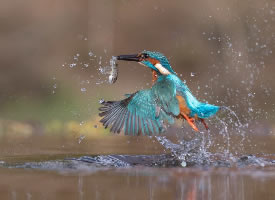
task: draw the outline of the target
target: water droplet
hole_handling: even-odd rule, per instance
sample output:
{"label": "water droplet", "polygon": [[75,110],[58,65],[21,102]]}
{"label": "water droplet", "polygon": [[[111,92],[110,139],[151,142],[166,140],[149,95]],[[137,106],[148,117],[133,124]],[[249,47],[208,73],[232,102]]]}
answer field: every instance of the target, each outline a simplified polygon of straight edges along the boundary
{"label": "water droplet", "polygon": [[182,167],[186,167],[187,165],[188,164],[184,161],[182,161],[181,164]]}
{"label": "water droplet", "polygon": [[98,70],[101,72],[99,73],[105,74],[105,69],[104,68],[100,66]]}
{"label": "water droplet", "polygon": [[100,99],[99,102],[101,104],[105,102],[105,100],[104,99]]}
{"label": "water droplet", "polygon": [[79,136],[78,141],[79,145],[82,141],[83,140],[84,140],[86,136],[84,135],[80,135],[80,138]]}
{"label": "water droplet", "polygon": [[72,68],[76,66],[78,64],[74,63],[72,63],[68,66],[70,66],[70,68]]}
{"label": "water droplet", "polygon": [[89,51],[88,55],[90,56],[90,57],[94,55],[92,52],[93,51]]}

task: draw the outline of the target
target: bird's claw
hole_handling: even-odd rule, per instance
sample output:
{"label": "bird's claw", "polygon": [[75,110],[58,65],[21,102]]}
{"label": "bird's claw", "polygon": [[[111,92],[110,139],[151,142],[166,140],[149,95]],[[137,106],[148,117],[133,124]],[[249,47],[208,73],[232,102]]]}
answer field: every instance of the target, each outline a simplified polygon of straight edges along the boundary
{"label": "bird's claw", "polygon": [[195,119],[194,121],[194,118],[189,118],[186,114],[182,113],[182,114],[184,118],[194,130],[198,132],[199,131],[195,124],[194,123]]}

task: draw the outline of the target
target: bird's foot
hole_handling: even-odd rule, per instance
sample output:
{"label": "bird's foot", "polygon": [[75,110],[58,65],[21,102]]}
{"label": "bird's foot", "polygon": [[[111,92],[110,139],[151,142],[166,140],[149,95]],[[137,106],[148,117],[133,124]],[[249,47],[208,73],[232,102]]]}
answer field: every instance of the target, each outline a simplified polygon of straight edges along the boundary
{"label": "bird's foot", "polygon": [[195,124],[194,125],[195,119],[193,118],[189,118],[186,114],[182,113],[182,114],[184,118],[188,123],[195,131],[199,131]]}
{"label": "bird's foot", "polygon": [[209,131],[209,128],[204,119],[200,118],[200,120],[203,124],[207,131],[208,129]]}

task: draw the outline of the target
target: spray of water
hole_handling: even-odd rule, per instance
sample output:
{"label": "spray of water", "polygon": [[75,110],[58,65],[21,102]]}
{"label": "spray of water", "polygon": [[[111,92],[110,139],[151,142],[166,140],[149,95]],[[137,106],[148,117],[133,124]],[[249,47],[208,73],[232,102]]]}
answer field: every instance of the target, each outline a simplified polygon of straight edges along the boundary
{"label": "spray of water", "polygon": [[[173,143],[166,137],[157,136],[155,138],[165,149],[170,151],[174,157],[182,162],[182,166],[186,166],[186,162],[204,163],[211,162],[210,158],[218,155],[224,159],[236,160],[232,155],[232,148],[239,152],[242,148],[246,137],[248,123],[243,124],[234,110],[227,106],[221,106],[221,111],[217,117],[208,120],[216,125],[214,125],[215,129],[207,132],[203,132],[200,136],[195,137],[190,140],[185,140],[179,139],[177,144]],[[236,64],[236,72],[239,72],[240,65],[245,65],[247,70],[251,72],[247,79],[242,81],[241,85],[247,84],[248,98],[246,99],[248,107],[247,117],[245,119],[251,118],[254,111],[251,101],[255,97],[255,93],[251,93],[250,91],[255,82],[256,75],[260,73],[256,65],[250,64],[246,64],[242,61],[239,60],[245,56],[244,52],[236,50],[233,42],[228,35],[219,38],[214,37],[212,33],[211,40],[219,40],[220,42],[224,40],[226,45],[223,50],[227,52],[226,54],[228,57],[232,57],[232,62]],[[73,63],[66,64],[72,69],[80,66],[84,68],[88,68],[92,66],[92,62],[98,62],[95,66],[98,72],[97,76],[96,85],[107,83],[113,84],[117,80],[118,74],[118,67],[116,61],[116,57],[112,57],[108,63],[103,61],[103,57],[101,56],[97,57],[91,50],[88,54],[90,58],[90,63],[86,62],[80,62],[80,55],[76,54],[73,59]],[[210,83],[205,85],[205,87],[208,91],[204,93],[207,97],[207,99],[212,98],[211,93],[214,98],[214,92],[210,90],[215,86],[211,83],[219,84],[217,83],[224,82],[219,80],[220,76],[218,73],[210,79]],[[239,88],[235,91],[231,88],[225,88],[225,84],[221,84],[220,87],[227,90],[227,96],[219,103],[225,105],[229,98],[231,98],[233,93],[240,94]],[[237,148],[233,147],[234,145],[231,140],[233,133],[242,136]],[[81,91],[85,93],[88,89],[87,85],[92,81],[86,80],[88,81],[81,82]],[[212,135],[214,131],[218,132],[223,138],[224,142],[217,142],[215,136]],[[210,153],[209,150],[212,146],[217,146],[219,151],[215,153]],[[226,69],[225,73],[233,73],[231,69],[227,66],[224,68]],[[237,109],[242,106],[238,101],[235,105],[234,109]],[[195,77],[195,73],[191,72],[191,77]],[[218,63],[213,65],[213,67],[218,68]],[[56,84],[52,87],[56,90]],[[221,53],[220,49],[217,53]],[[244,117],[242,115],[242,122]],[[198,90],[201,88],[199,85]]]}

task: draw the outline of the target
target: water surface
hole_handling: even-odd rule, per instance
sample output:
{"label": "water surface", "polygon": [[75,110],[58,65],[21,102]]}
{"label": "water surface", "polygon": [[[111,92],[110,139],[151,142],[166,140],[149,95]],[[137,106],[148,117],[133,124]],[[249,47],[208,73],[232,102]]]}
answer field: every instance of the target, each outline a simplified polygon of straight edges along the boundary
{"label": "water surface", "polygon": [[[275,155],[271,153],[273,151],[274,137],[268,136],[257,136],[251,137],[252,141],[244,144],[246,152],[239,155],[221,153],[215,148],[204,153],[200,150],[192,149],[184,161],[176,155],[179,151],[188,152],[179,144],[173,143],[173,138],[161,138],[168,140],[168,144],[160,145],[156,138],[144,137],[129,137],[111,136],[96,138],[86,138],[79,144],[78,138],[62,138],[39,136],[31,138],[2,139],[0,163],[0,199],[107,199],[189,199],[275,199]],[[254,143],[261,143],[258,148],[248,148]],[[173,153],[172,149],[166,149],[167,145],[171,145],[178,151]]]}

